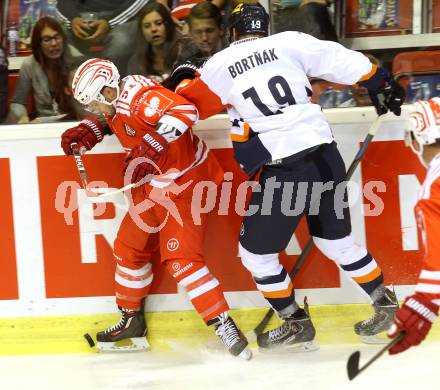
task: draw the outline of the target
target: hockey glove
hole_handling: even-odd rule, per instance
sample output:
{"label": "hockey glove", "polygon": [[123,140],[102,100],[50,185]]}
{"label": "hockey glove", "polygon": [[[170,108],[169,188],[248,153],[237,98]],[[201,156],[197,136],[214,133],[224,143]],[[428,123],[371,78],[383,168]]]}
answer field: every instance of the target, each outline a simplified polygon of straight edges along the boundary
{"label": "hockey glove", "polygon": [[394,322],[388,331],[388,336],[394,338],[399,332],[405,332],[405,337],[388,351],[391,355],[399,353],[404,351],[410,347],[420,344],[425,338],[438,315],[439,307],[421,294],[415,293],[414,295],[407,297],[401,308],[397,311]]}
{"label": "hockey glove", "polygon": [[[158,171],[162,168],[166,159],[166,154],[168,147],[168,143],[164,137],[155,131],[147,133],[142,139],[141,142],[132,149],[126,158],[123,173],[125,175],[128,168],[131,164],[134,164],[134,169],[130,179],[130,183],[135,183],[141,180],[148,175],[160,173],[162,172]],[[138,158],[143,158],[139,160],[133,161]]]}
{"label": "hockey glove", "polygon": [[390,111],[399,116],[401,113],[401,106],[405,99],[405,90],[397,83],[393,80],[392,80],[382,88],[376,91],[369,91],[370,97],[378,115],[382,115]]}
{"label": "hockey glove", "polygon": [[401,107],[405,99],[405,91],[391,76],[388,71],[382,68],[378,68],[375,74],[370,79],[359,82],[360,85],[368,89],[369,95],[378,115],[382,115],[390,111],[399,116],[401,113]]}
{"label": "hockey glove", "polygon": [[191,80],[195,78],[198,68],[202,66],[204,62],[200,61],[186,61],[173,69],[168,79],[164,81],[163,85],[167,88],[174,91],[181,81],[187,79]]}
{"label": "hockey glove", "polygon": [[88,150],[90,150],[98,143],[102,141],[104,134],[104,129],[102,124],[95,118],[87,117],[76,126],[68,129],[61,135],[61,147],[66,155],[72,155],[71,144],[76,142],[80,148],[84,147]]}

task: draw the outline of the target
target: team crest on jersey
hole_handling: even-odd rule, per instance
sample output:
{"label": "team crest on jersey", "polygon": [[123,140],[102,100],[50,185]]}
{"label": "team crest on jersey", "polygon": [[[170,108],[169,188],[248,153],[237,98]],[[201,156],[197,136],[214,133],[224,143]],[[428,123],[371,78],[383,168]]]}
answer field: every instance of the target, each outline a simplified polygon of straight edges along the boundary
{"label": "team crest on jersey", "polygon": [[155,115],[159,108],[160,104],[160,99],[156,96],[154,96],[147,104],[147,106],[144,111],[145,116],[150,117],[154,115]]}
{"label": "team crest on jersey", "polygon": [[138,100],[138,104],[139,105],[135,106],[134,113],[135,115],[139,114],[143,116],[143,120],[147,123],[152,125],[156,125],[161,116],[166,112],[173,102],[170,98],[156,90],[148,90],[140,96]]}
{"label": "team crest on jersey", "polygon": [[126,124],[124,124],[125,131],[127,135],[132,137],[135,136],[136,132],[136,131],[131,128],[131,127]]}

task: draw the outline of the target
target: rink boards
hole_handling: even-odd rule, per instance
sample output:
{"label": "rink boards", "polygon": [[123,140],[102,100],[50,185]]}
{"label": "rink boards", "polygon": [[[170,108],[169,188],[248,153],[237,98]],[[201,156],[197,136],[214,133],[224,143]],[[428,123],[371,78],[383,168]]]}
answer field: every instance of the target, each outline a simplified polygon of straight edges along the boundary
{"label": "rink boards", "polygon": [[[59,146],[61,133],[74,123],[2,126],[0,133],[0,203],[0,242],[2,271],[0,275],[0,310],[2,318],[91,315],[97,315],[114,312],[112,243],[126,208],[122,195],[116,195],[104,204],[94,205],[85,197],[72,157],[64,157]],[[386,283],[395,285],[400,299],[413,290],[422,257],[422,246],[412,211],[424,172],[416,157],[404,145],[403,138],[404,116],[386,118],[353,178],[356,183],[351,190],[353,232],[358,242],[366,244],[384,271]],[[245,179],[234,162],[228,134],[229,121],[224,115],[198,124],[196,131],[209,145],[225,170],[233,174],[231,204],[227,215],[213,215],[209,223],[205,246],[206,259],[212,271],[221,283],[232,308],[248,308],[263,307],[266,303],[255,289],[252,279],[242,266],[237,253],[237,240],[241,218],[234,209],[235,190]],[[294,283],[300,297],[307,295],[311,305],[367,303],[367,299],[333,264],[314,249]],[[376,115],[371,108],[332,109],[326,112],[346,165],[350,164]],[[89,180],[103,181],[113,188],[122,187],[121,169],[124,154],[115,137],[108,137],[84,158]],[[146,310],[150,312],[186,311],[192,308],[187,298],[161,266],[157,256],[154,260],[154,282]],[[303,221],[281,259],[289,270],[309,237]]]}

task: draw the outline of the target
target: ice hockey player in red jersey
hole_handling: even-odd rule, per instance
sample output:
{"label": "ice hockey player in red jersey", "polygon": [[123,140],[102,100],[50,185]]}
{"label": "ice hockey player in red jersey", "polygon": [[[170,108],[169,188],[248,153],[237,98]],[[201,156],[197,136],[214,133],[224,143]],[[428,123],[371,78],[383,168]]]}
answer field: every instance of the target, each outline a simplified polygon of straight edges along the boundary
{"label": "ice hockey player in red jersey", "polygon": [[401,308],[397,311],[394,322],[388,333],[390,337],[394,337],[400,332],[405,332],[404,338],[389,350],[389,354],[396,354],[404,351],[410,347],[419,345],[425,338],[438,316],[440,303],[440,162],[440,98],[433,98],[428,101],[420,101],[414,104],[405,133],[406,143],[419,158],[421,162],[427,169],[427,173],[419,194],[418,201],[415,207],[415,214],[423,242],[425,256],[414,294],[406,298]]}
{"label": "ice hockey player in red jersey", "polygon": [[[306,215],[309,230],[318,249],[329,258],[337,262],[372,300],[375,315],[354,325],[355,332],[364,340],[377,341],[376,334],[388,330],[399,307],[394,292],[384,286],[384,278],[382,272],[372,255],[363,247],[356,244],[352,235],[349,208],[345,208],[339,217],[336,210],[337,185],[345,180],[346,171],[329,126],[319,105],[311,103],[312,90],[308,77],[318,77],[333,82],[349,85],[359,83],[368,89],[378,115],[391,111],[399,116],[404,98],[404,91],[384,70],[374,65],[363,54],[347,49],[335,42],[322,41],[306,34],[290,31],[268,36],[268,15],[261,4],[240,4],[232,11],[228,27],[232,43],[229,47],[215,54],[197,71],[184,64],[176,68],[170,77],[175,86],[180,81],[176,91],[197,105],[202,120],[227,108],[231,123],[231,136],[235,158],[249,177],[261,171],[258,184],[254,187],[250,202],[252,209],[258,211],[244,217],[239,239],[239,251],[243,264],[251,273],[259,290],[284,321],[281,326],[257,336],[258,346],[263,349],[294,348],[314,349],[315,330],[308,313],[296,303],[291,281],[287,271],[279,262],[279,252],[285,249],[302,215]],[[311,190],[316,182],[331,187],[312,201]],[[303,212],[297,213],[290,210],[297,205],[295,200],[305,201]],[[298,183],[308,185],[308,195],[301,195]],[[264,203],[271,198],[271,210]]]}
{"label": "ice hockey player in red jersey", "polygon": [[[214,325],[216,333],[232,355],[248,359],[252,356],[246,339],[228,314],[228,306],[218,281],[207,268],[202,253],[202,246],[207,216],[202,214],[200,223],[193,220],[191,213],[191,199],[193,187],[202,180],[210,180],[219,184],[223,177],[222,169],[204,142],[194,134],[191,127],[198,118],[197,108],[184,98],[166,89],[152,80],[141,76],[128,76],[121,80],[117,68],[109,61],[98,59],[89,59],[80,66],[73,77],[72,88],[75,98],[90,111],[104,116],[108,125],[106,129],[95,119],[86,119],[62,134],[61,145],[66,155],[72,154],[71,145],[76,142],[79,147],[89,150],[102,140],[105,134],[115,134],[127,153],[124,171],[125,179],[137,184],[131,191],[132,203],[137,206],[146,199],[153,199],[169,199],[171,204],[156,202],[153,207],[145,207],[140,214],[141,221],[135,219],[128,213],[123,219],[114,244],[116,302],[122,314],[119,323],[97,334],[98,346],[103,349],[117,348],[117,341],[128,339],[141,348],[145,347],[147,330],[142,304],[143,298],[148,295],[153,277],[151,258],[153,252],[159,249],[162,263],[179,285],[185,289],[194,307],[208,325]],[[181,220],[171,217],[167,218],[170,207],[175,207]],[[168,190],[172,186],[180,191]]]}

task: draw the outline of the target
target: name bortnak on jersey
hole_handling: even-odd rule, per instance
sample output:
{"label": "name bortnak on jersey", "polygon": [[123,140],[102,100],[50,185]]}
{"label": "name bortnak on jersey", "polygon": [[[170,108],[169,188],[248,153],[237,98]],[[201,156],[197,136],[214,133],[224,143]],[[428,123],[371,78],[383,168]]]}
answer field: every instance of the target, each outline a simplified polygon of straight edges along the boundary
{"label": "name bortnak on jersey", "polygon": [[238,75],[242,74],[247,71],[260,65],[277,60],[279,59],[275,53],[275,48],[267,50],[263,50],[262,52],[255,52],[247,57],[240,60],[236,62],[232,65],[228,66],[229,73],[231,74],[232,78],[234,78]]}

